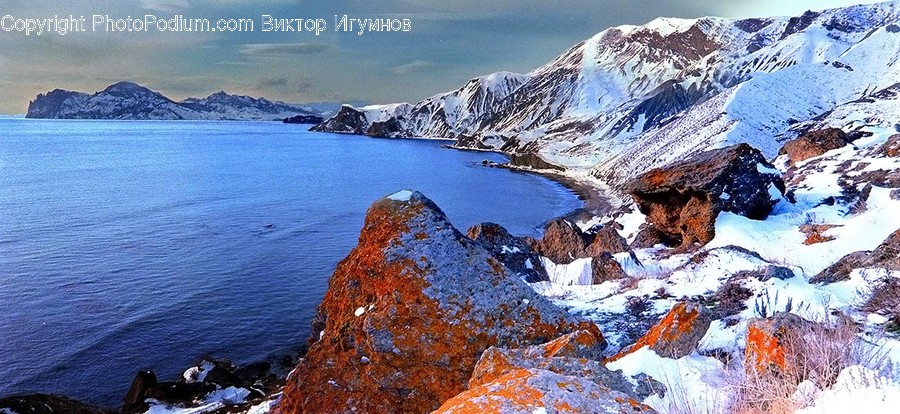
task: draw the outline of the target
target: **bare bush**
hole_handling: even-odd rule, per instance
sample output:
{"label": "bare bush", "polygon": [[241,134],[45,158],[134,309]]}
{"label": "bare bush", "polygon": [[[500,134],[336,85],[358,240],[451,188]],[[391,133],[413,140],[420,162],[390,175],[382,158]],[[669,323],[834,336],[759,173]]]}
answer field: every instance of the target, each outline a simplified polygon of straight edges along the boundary
{"label": "bare bush", "polygon": [[881,349],[863,341],[858,334],[858,326],[847,317],[838,317],[836,321],[828,324],[808,322],[784,332],[779,341],[785,356],[784,366],[780,369],[760,370],[755,367],[746,367],[729,375],[729,381],[734,393],[731,406],[726,412],[740,414],[789,414],[804,404],[796,398],[798,386],[806,380],[820,390],[833,385],[842,370],[853,365],[861,365],[881,370],[884,366],[885,356]]}

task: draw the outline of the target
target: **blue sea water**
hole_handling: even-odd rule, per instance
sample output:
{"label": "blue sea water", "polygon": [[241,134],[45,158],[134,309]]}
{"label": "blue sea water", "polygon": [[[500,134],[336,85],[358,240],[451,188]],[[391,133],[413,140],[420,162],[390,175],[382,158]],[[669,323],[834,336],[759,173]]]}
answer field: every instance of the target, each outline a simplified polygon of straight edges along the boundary
{"label": "blue sea water", "polygon": [[482,160],[504,161],[502,155],[445,150],[435,141],[391,140],[306,132],[303,126],[256,122],[64,121],[0,119],[0,395],[36,392],[58,393],[106,407],[118,407],[136,370],[151,369],[168,381],[202,356],[224,357],[243,364],[285,355],[298,348],[309,335],[309,324],[337,262],[354,246],[368,206],[375,200],[403,188],[419,189],[439,205],[461,231],[480,221],[499,222],[515,234],[533,235],[545,221],[581,206],[579,199],[561,185],[538,176],[480,166]]}

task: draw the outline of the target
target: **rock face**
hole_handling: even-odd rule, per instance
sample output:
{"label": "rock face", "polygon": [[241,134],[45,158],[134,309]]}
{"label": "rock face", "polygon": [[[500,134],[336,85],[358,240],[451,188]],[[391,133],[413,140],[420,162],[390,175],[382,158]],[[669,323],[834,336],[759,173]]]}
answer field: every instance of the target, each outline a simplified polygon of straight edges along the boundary
{"label": "rock face", "polygon": [[369,210],[357,246],[338,265],[319,310],[319,338],[289,378],[277,411],[281,413],[377,412],[422,413],[436,409],[446,400],[463,391],[482,352],[492,346],[515,348],[546,342],[561,335],[583,329],[599,334],[595,324],[579,321],[537,294],[483,247],[457,231],[435,204],[418,192],[402,191],[376,202]]}
{"label": "rock face", "polygon": [[614,254],[628,251],[628,245],[624,238],[610,225],[594,227],[590,232],[584,232],[570,220],[563,218],[558,218],[548,223],[545,229],[543,238],[534,243],[534,248],[540,255],[548,258],[556,264],[568,264],[579,258],[590,258],[598,256],[605,252]]}
{"label": "rock face", "polygon": [[321,116],[316,111],[306,106],[219,92],[210,95],[204,98],[190,98],[177,102],[159,93],[137,84],[129,82],[118,82],[101,91],[91,94],[61,90],[57,89],[37,96],[29,105],[26,118],[63,119],[115,119],[138,120],[278,120],[297,115]]}
{"label": "rock face", "polygon": [[847,145],[850,141],[847,135],[843,130],[836,128],[829,128],[821,130],[812,131],[794,140],[785,143],[782,152],[786,153],[792,163],[796,163],[811,158],[822,155],[827,152]]}
{"label": "rock face", "polygon": [[712,322],[712,313],[703,305],[692,302],[680,302],[643,336],[634,344],[609,359],[610,361],[615,360],[642,348],[647,346],[661,356],[676,359],[688,355],[696,349],[699,342],[707,332]]}
{"label": "rock face", "polygon": [[543,237],[534,245],[536,252],[557,264],[568,264],[579,258],[591,257],[587,252],[587,248],[590,244],[590,238],[576,225],[567,219],[559,218],[549,222],[545,228]]}
{"label": "rock face", "polygon": [[0,399],[0,413],[43,414],[57,414],[61,413],[74,414],[106,414],[102,410],[92,407],[80,402],[64,397],[52,395],[40,394],[32,394],[28,395],[14,396]]}
{"label": "rock face", "polygon": [[364,113],[348,105],[344,105],[340,109],[333,117],[313,127],[310,131],[360,134],[366,132],[369,126]]}
{"label": "rock face", "polygon": [[591,262],[592,276],[592,284],[599,284],[608,281],[622,279],[628,277],[620,265],[610,253],[605,252],[593,258]]}
{"label": "rock face", "polygon": [[769,318],[752,320],[748,327],[745,355],[745,366],[759,373],[772,372],[783,372],[786,367],[786,358],[785,346],[791,339],[807,322],[795,314],[781,312]]}
{"label": "rock face", "polygon": [[810,283],[833,283],[849,279],[852,271],[856,269],[871,269],[878,268],[892,270],[900,270],[900,229],[898,229],[873,251],[862,251],[851,253],[845,256],[838,261],[810,279]]}
{"label": "rock face", "polygon": [[649,171],[626,183],[624,190],[629,193],[653,227],[681,245],[689,245],[695,243],[705,244],[714,238],[716,218],[720,212],[730,212],[753,219],[762,219],[766,218],[785,190],[781,175],[763,156],[759,151],[746,144],[740,144],[735,146],[704,152],[687,160]]}
{"label": "rock face", "polygon": [[609,371],[599,360],[607,343],[594,332],[581,330],[561,337],[542,345],[537,345],[522,349],[505,349],[493,347],[486,350],[476,366],[469,384],[469,390],[447,401],[437,412],[442,413],[497,413],[518,412],[529,413],[538,412],[542,408],[548,412],[610,412],[614,413],[653,412],[636,401],[647,397],[655,386],[657,391],[662,391],[661,385],[650,382],[641,384],[653,384],[646,387],[635,385],[640,381],[630,381],[617,371]]}
{"label": "rock face", "polygon": [[553,413],[601,413],[622,414],[655,413],[653,409],[642,404],[626,394],[618,392],[585,378],[559,374],[548,370],[534,369],[518,369],[503,375],[489,383],[472,388],[452,398],[438,409],[434,414],[531,414],[540,412]]}
{"label": "rock face", "polygon": [[481,245],[501,261],[506,267],[528,283],[532,283],[550,280],[543,266],[539,255],[527,244],[521,239],[513,236],[503,227],[494,223],[483,223],[471,227],[467,233],[468,237]]}

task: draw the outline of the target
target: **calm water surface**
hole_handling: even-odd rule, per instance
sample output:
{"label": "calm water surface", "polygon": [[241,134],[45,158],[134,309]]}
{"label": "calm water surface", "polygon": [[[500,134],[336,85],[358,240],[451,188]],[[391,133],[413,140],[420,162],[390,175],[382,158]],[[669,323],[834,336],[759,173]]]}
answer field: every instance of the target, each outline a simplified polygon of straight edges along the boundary
{"label": "calm water surface", "polygon": [[336,263],[354,246],[368,206],[378,198],[403,188],[418,189],[437,202],[461,231],[480,221],[497,221],[516,234],[534,234],[543,222],[581,206],[576,197],[560,185],[537,176],[481,167],[480,160],[503,161],[500,155],[442,150],[438,141],[386,140],[305,132],[303,127],[274,123],[42,121],[0,118],[0,395],[34,392],[59,393],[110,408],[119,405],[136,369],[154,369],[163,380],[173,380],[184,368],[205,355],[229,358],[240,364],[286,355],[307,339],[310,321]]}

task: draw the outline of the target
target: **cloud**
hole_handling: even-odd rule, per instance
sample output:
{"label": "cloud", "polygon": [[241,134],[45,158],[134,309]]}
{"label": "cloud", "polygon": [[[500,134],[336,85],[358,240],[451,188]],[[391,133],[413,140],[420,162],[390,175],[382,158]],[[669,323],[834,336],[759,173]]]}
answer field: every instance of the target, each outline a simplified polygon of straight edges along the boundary
{"label": "cloud", "polygon": [[168,12],[175,12],[180,11],[190,6],[187,0],[141,0],[141,6],[146,9],[163,11]]}
{"label": "cloud", "polygon": [[301,94],[311,92],[316,84],[311,77],[302,76],[298,78],[279,77],[275,78],[263,78],[254,85],[254,89],[258,91],[273,90],[290,91],[294,91]]}
{"label": "cloud", "polygon": [[287,43],[283,44],[244,44],[239,53],[250,56],[275,56],[298,55],[309,55],[321,53],[328,50],[332,47],[328,44],[316,43]]}
{"label": "cloud", "polygon": [[436,62],[430,61],[417,60],[404,64],[392,67],[388,69],[391,73],[397,74],[401,74],[421,73],[444,66]]}

